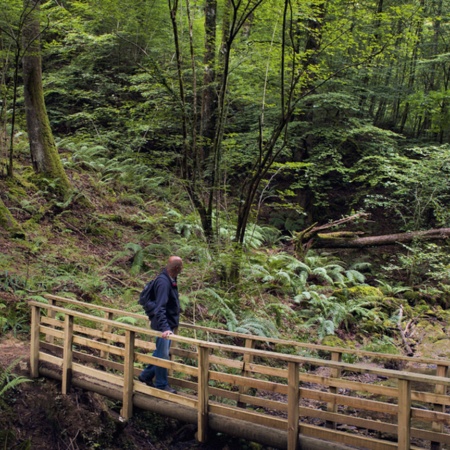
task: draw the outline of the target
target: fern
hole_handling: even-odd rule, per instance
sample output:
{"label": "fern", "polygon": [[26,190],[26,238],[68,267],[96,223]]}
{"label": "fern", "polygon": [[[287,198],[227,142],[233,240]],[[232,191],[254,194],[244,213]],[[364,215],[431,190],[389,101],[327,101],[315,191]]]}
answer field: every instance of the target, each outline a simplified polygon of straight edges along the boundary
{"label": "fern", "polygon": [[6,392],[17,387],[19,385],[26,382],[31,382],[32,380],[22,376],[18,376],[13,374],[13,370],[21,360],[23,358],[18,358],[11,363],[4,371],[0,373],[0,401],[3,401]]}
{"label": "fern", "polygon": [[275,325],[272,321],[268,319],[264,319],[256,317],[248,317],[238,322],[236,327],[229,331],[233,331],[237,333],[257,335],[256,336],[271,338],[278,337],[278,331]]}
{"label": "fern", "polygon": [[130,325],[135,326],[137,323],[138,321],[139,320],[133,317],[123,316],[119,317],[118,316],[115,320],[116,322]]}

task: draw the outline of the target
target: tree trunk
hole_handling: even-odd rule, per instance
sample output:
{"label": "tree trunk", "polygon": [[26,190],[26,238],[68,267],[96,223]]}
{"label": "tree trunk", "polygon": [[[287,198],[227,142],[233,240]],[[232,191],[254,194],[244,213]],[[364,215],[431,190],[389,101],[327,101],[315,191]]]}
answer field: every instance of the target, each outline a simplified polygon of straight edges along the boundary
{"label": "tree trunk", "polygon": [[4,229],[10,233],[14,237],[24,237],[24,233],[19,224],[12,215],[0,197],[0,227]]}
{"label": "tree trunk", "polygon": [[318,234],[317,237],[313,238],[313,246],[316,248],[360,248],[376,246],[395,245],[410,242],[414,240],[444,240],[450,238],[450,228],[442,228],[440,229],[433,229],[425,231],[418,231],[386,235],[363,237],[354,237],[346,238],[346,233],[340,233]]}
{"label": "tree trunk", "polygon": [[58,185],[55,189],[56,193],[62,197],[66,196],[72,187],[61,163],[51,129],[45,105],[42,81],[41,52],[40,45],[40,24],[39,20],[40,0],[24,1],[27,19],[23,31],[23,43],[25,54],[23,58],[24,94],[26,117],[31,156],[33,167],[36,173],[44,175],[53,179],[58,179]]}

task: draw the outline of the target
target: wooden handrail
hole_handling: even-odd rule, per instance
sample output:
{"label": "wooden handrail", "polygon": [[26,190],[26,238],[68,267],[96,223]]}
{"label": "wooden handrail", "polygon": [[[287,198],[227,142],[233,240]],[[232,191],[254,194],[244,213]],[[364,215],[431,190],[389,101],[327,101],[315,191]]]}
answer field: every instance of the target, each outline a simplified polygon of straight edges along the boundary
{"label": "wooden handrail", "polygon": [[[450,366],[450,360],[407,356],[403,355],[376,352],[357,349],[329,346],[276,338],[239,333],[192,324],[181,322],[180,329],[190,329],[207,333],[231,337],[237,339],[241,339],[246,343],[250,340],[257,342],[275,344],[282,346],[292,346],[309,350],[333,353],[337,353],[344,354],[403,362],[414,362],[415,364]],[[100,311],[107,313],[110,318],[114,315],[130,317],[148,322],[148,318],[143,314],[87,303],[50,294],[45,294],[42,296],[51,302],[58,301],[75,305],[82,307]]]}

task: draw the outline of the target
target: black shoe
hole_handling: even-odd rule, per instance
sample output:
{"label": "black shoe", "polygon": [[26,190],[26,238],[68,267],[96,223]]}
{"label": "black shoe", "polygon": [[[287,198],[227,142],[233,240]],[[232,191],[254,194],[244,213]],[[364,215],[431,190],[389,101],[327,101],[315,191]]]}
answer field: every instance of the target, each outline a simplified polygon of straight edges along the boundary
{"label": "black shoe", "polygon": [[139,374],[138,379],[139,381],[146,384],[147,386],[154,387],[154,385],[152,381],[150,380],[147,381],[140,377],[142,376],[140,375]]}
{"label": "black shoe", "polygon": [[157,388],[159,389],[170,393],[175,394],[178,392],[170,386],[168,385],[166,385],[166,386],[162,388]]}

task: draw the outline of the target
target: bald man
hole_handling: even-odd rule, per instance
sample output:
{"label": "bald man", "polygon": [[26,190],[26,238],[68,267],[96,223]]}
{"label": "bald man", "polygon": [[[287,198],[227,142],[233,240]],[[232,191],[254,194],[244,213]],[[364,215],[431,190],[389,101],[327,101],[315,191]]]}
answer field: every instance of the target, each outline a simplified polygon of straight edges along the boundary
{"label": "bald man", "polygon": [[[150,315],[151,329],[162,332],[161,337],[156,338],[156,348],[152,356],[168,360],[171,342],[168,338],[175,332],[179,324],[180,306],[177,284],[177,277],[181,272],[183,267],[183,263],[181,258],[177,256],[170,256],[165,269],[156,277],[153,289],[155,302],[154,306]],[[168,372],[166,368],[159,367],[150,363],[137,378],[142,382],[150,386],[172,393],[177,393],[168,383]],[[153,385],[153,378],[156,379]]]}

